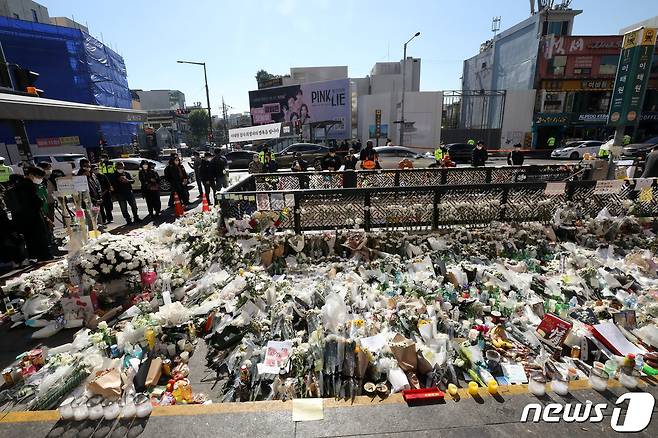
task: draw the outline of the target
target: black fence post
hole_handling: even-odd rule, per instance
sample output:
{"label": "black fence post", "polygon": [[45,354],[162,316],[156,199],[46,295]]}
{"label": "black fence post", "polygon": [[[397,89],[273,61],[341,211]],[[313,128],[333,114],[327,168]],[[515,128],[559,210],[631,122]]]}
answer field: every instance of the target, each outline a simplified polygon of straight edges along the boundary
{"label": "black fence post", "polygon": [[499,220],[504,221],[505,219],[505,214],[507,207],[508,195],[509,187],[508,189],[507,187],[503,189],[502,194],[501,201],[500,205]]}
{"label": "black fence post", "polygon": [[447,184],[447,180],[448,170],[446,169],[442,169],[440,175],[441,175],[440,184],[444,185]]}
{"label": "black fence post", "polygon": [[574,192],[575,194],[576,185],[571,182],[567,182],[566,184],[565,195],[565,201],[571,201],[573,200]]}
{"label": "black fence post", "polygon": [[364,230],[366,231],[370,231],[371,226],[370,201],[371,201],[370,196],[370,190],[366,190],[364,193]]}
{"label": "black fence post", "polygon": [[439,217],[439,213],[438,209],[440,201],[440,195],[439,191],[435,189],[434,191],[433,202],[432,228],[435,232],[438,228]]}
{"label": "black fence post", "polygon": [[294,198],[294,218],[293,216],[294,222],[294,230],[296,234],[301,234],[302,229],[301,228],[301,199],[303,196],[303,192],[296,192],[293,194]]}
{"label": "black fence post", "polygon": [[489,184],[492,180],[492,169],[490,168],[485,167],[486,174],[485,175],[485,183]]}
{"label": "black fence post", "polygon": [[400,185],[400,170],[395,170],[394,177],[394,185],[395,187],[399,187]]}

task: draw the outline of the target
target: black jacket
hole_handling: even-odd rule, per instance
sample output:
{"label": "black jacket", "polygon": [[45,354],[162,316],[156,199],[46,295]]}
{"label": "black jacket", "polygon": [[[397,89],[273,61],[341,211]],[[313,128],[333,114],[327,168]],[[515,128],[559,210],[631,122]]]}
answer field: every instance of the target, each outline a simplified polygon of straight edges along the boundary
{"label": "black jacket", "polygon": [[102,188],[99,180],[96,175],[92,173],[87,176],[81,168],[76,175],[81,176],[86,176],[88,184],[89,190],[89,195],[92,201],[96,203],[98,201],[102,198]]}
{"label": "black jacket", "polygon": [[143,169],[139,171],[139,179],[141,183],[141,192],[152,191],[160,191],[160,178],[158,174],[155,170],[151,169],[143,170]]}
{"label": "black jacket", "polygon": [[643,175],[642,173],[642,178],[647,178],[658,177],[658,150],[654,150],[648,154],[646,160]]}
{"label": "black jacket", "polygon": [[15,226],[21,230],[29,230],[35,226],[39,229],[35,231],[43,231],[42,227],[45,227],[42,211],[42,199],[38,196],[36,185],[29,178],[25,177],[6,193],[6,202],[7,206],[12,213],[12,220]]}
{"label": "black jacket", "polygon": [[338,156],[334,156],[326,155],[322,160],[322,169],[325,170],[336,171],[340,168],[342,163],[341,162],[340,158]]}
{"label": "black jacket", "polygon": [[487,148],[478,149],[477,147],[473,149],[471,162],[472,166],[484,166],[486,161],[488,160],[488,153],[486,149]]}
{"label": "black jacket", "polygon": [[204,160],[200,165],[199,174],[199,178],[203,181],[210,181],[215,179],[219,174],[217,170],[213,165],[212,161],[208,161]]}
{"label": "black jacket", "polygon": [[507,161],[508,165],[523,165],[524,159],[524,153],[519,150],[513,150],[508,154]]}
{"label": "black jacket", "polygon": [[188,178],[187,174],[185,170],[182,165],[169,164],[165,169],[164,173],[165,177],[170,184],[174,187],[181,187],[183,184],[183,180]]}
{"label": "black jacket", "polygon": [[345,170],[355,170],[358,160],[352,155],[347,155],[344,160]]}
{"label": "black jacket", "polygon": [[222,175],[228,167],[228,162],[224,156],[222,155],[217,155],[212,158],[211,163],[216,173],[216,177],[222,176]]}
{"label": "black jacket", "polygon": [[[291,170],[294,172],[304,172],[308,170],[309,164],[307,161],[300,157],[301,158],[294,159],[292,162],[291,166]],[[299,165],[299,169],[295,168],[297,163]]]}
{"label": "black jacket", "polygon": [[114,188],[116,194],[125,196],[126,195],[132,194],[132,184],[134,180],[131,175],[127,172],[120,173],[117,171],[112,174],[112,185]]}

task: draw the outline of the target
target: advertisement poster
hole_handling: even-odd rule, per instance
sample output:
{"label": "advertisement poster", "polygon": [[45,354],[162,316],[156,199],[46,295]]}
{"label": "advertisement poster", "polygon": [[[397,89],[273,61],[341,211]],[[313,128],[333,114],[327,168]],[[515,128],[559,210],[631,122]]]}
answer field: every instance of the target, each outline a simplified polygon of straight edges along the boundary
{"label": "advertisement poster", "polygon": [[[329,130],[328,139],[342,139],[350,137],[351,108],[350,87],[349,78],[331,81],[319,82],[250,91],[249,95],[251,116],[253,125],[259,125],[283,122],[305,125],[326,121],[336,121],[340,122]],[[324,138],[324,129],[316,129],[315,138]]]}

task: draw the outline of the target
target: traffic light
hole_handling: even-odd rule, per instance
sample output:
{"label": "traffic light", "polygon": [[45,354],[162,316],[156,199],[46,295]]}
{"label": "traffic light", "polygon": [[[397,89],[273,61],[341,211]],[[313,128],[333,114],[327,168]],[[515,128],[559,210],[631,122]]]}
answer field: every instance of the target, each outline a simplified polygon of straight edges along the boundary
{"label": "traffic light", "polygon": [[25,68],[16,68],[14,71],[15,84],[17,90],[22,91],[41,97],[43,97],[44,92],[35,85],[35,83],[39,77],[39,73],[37,73]]}

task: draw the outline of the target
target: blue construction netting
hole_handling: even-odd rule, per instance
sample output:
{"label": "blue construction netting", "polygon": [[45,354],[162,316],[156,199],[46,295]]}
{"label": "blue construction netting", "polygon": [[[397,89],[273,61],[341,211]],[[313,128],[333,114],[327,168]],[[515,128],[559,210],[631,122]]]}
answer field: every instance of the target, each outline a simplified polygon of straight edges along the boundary
{"label": "blue construction netting", "polygon": [[[93,37],[77,29],[19,20],[0,16],[0,38],[7,62],[39,73],[38,87],[44,90],[45,97],[55,99],[123,108],[131,108],[131,99],[128,84],[125,64],[122,57]],[[130,143],[137,129],[135,123],[98,123],[25,121],[31,144],[36,142],[36,138],[44,138],[66,136],[79,136],[81,145],[89,148],[97,148],[102,135],[109,145],[125,145]],[[7,123],[0,123],[0,142],[11,144],[15,134],[12,126]]]}

